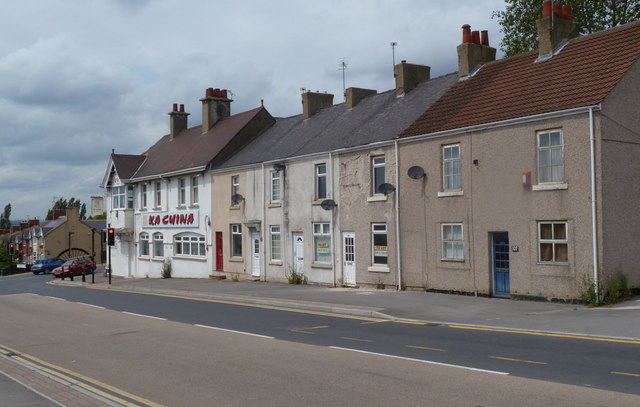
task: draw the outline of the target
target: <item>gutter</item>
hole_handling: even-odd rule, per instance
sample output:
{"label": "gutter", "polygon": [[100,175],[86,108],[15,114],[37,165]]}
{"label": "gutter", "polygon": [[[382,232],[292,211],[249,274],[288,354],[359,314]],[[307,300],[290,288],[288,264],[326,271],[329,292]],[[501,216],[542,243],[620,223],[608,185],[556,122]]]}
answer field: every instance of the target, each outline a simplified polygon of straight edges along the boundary
{"label": "gutter", "polygon": [[198,167],[194,167],[187,169],[179,170],[165,173],[157,174],[152,175],[143,177],[135,178],[130,179],[131,182],[137,182],[151,180],[159,178],[163,179],[167,177],[182,175],[193,173],[198,173],[206,171],[206,166],[200,166]]}

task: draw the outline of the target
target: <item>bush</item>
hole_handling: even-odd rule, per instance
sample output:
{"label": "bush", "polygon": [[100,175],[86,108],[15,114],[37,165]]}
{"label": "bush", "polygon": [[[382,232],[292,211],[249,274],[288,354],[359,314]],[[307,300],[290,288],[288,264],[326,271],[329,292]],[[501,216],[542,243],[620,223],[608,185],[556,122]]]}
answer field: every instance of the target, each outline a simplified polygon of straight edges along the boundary
{"label": "bush", "polygon": [[163,279],[170,278],[172,277],[172,266],[170,261],[168,260],[164,262],[162,268],[161,275]]}
{"label": "bush", "polygon": [[603,298],[603,304],[612,304],[626,300],[630,297],[630,292],[626,276],[620,271],[619,271],[607,277],[604,287]]}
{"label": "bush", "polygon": [[306,284],[307,282],[306,278],[301,271],[299,274],[295,269],[294,267],[289,267],[287,273],[286,271],[286,276],[289,283],[290,284]]}

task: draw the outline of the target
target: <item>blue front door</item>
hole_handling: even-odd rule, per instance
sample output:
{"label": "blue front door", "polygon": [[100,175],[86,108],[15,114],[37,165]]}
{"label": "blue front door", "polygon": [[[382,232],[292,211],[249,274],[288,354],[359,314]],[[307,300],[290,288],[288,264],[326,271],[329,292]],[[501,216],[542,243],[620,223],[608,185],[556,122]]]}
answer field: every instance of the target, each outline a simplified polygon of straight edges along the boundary
{"label": "blue front door", "polygon": [[493,266],[494,296],[505,297],[510,297],[509,266],[509,240],[507,232],[500,232],[498,233],[493,233],[492,245],[493,247]]}

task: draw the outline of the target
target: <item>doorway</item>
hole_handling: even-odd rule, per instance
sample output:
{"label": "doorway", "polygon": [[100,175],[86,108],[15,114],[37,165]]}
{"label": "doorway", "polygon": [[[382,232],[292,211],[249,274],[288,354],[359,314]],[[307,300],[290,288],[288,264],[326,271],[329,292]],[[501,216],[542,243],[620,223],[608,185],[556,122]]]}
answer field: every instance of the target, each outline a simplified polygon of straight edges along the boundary
{"label": "doorway", "polygon": [[223,259],[223,237],[222,232],[215,232],[216,255],[216,271],[223,271],[224,266]]}
{"label": "doorway", "polygon": [[260,243],[260,232],[251,232],[252,250],[252,276],[256,277],[260,277],[261,273],[261,266]]}
{"label": "doorway", "polygon": [[343,271],[344,285],[350,285],[352,286],[356,284],[355,253],[355,232],[343,232]]}
{"label": "doorway", "polygon": [[510,279],[509,256],[509,239],[508,232],[494,232],[492,235],[492,250],[493,266],[494,296],[501,297],[510,297]]}
{"label": "doorway", "polygon": [[303,232],[292,232],[293,242],[293,263],[296,273],[302,275],[304,271],[304,247]]}

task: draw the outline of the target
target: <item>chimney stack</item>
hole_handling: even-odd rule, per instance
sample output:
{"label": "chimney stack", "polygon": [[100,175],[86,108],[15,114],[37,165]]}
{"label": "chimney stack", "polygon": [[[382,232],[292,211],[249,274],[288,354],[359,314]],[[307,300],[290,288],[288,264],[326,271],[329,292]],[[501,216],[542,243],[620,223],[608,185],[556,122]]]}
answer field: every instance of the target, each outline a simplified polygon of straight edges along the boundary
{"label": "chimney stack", "polygon": [[543,3],[543,15],[541,19],[537,20],[537,27],[539,42],[538,50],[540,56],[551,54],[558,44],[569,39],[577,37],[578,34],[577,29],[573,21],[572,11],[570,6],[557,3],[552,4],[551,0],[548,0]]}
{"label": "chimney stack", "polygon": [[351,87],[346,89],[346,101],[345,105],[346,109],[350,109],[357,105],[360,101],[368,96],[372,95],[378,92],[375,90],[359,88],[355,88]]}
{"label": "chimney stack", "polygon": [[396,95],[402,95],[407,93],[417,86],[417,85],[430,79],[430,67],[425,65],[410,64],[403,60],[402,62],[394,67],[394,74],[396,86]]}
{"label": "chimney stack", "polygon": [[307,119],[314,115],[318,110],[329,107],[333,106],[333,94],[314,92],[307,91],[302,94],[303,114],[303,119]]}
{"label": "chimney stack", "polygon": [[169,135],[171,139],[175,138],[181,131],[187,129],[187,117],[189,114],[184,111],[184,104],[180,104],[178,109],[178,104],[174,103],[173,105],[172,112],[168,113],[170,117],[170,131]]}
{"label": "chimney stack", "polygon": [[208,88],[205,92],[205,97],[199,100],[202,102],[202,134],[207,133],[218,121],[224,117],[230,117],[230,107],[232,100],[228,98],[228,91],[224,89],[223,90],[219,89]]}
{"label": "chimney stack", "polygon": [[459,76],[466,76],[478,65],[493,61],[495,60],[496,53],[496,49],[489,46],[488,31],[471,31],[471,26],[467,24],[462,26],[463,33],[462,38],[462,43],[457,47],[458,59],[458,72]]}

